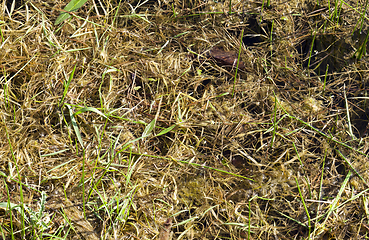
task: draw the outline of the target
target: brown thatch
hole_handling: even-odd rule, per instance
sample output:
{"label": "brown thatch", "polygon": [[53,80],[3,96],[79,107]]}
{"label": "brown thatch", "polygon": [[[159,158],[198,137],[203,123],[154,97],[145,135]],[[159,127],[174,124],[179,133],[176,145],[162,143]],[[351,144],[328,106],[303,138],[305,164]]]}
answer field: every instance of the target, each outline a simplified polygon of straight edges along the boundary
{"label": "brown thatch", "polygon": [[[1,125],[0,129],[1,221],[0,235],[5,239],[162,239],[362,239],[368,237],[368,198],[367,89],[366,84],[368,68],[366,50],[369,29],[365,1],[224,1],[136,1],[88,1],[76,9],[63,11],[66,1],[2,1],[0,7]],[[69,11],[70,17],[55,24],[59,15]]]}

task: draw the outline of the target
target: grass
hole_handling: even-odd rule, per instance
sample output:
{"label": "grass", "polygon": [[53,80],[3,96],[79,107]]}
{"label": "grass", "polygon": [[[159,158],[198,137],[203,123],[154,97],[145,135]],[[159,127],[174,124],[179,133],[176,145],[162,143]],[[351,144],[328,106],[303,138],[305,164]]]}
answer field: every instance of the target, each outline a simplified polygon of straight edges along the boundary
{"label": "grass", "polygon": [[72,1],[68,8],[66,1],[3,1],[0,5],[0,109],[1,113],[0,164],[0,239],[331,239],[368,239],[369,222],[368,199],[367,66],[366,55],[368,36],[367,1],[204,1],[108,1]]}

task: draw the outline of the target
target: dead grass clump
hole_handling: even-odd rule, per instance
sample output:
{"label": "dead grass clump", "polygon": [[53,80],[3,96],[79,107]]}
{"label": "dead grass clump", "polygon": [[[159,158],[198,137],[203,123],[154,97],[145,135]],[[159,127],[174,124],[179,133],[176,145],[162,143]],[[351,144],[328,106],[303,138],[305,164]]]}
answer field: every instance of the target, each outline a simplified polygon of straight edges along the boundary
{"label": "dead grass clump", "polygon": [[88,1],[59,24],[54,24],[65,3],[44,1],[2,1],[0,9],[0,65],[2,70],[0,95],[1,127],[0,153],[1,197],[0,206],[2,219],[0,231],[4,239],[62,238],[71,239],[296,239],[351,239],[364,238],[368,236],[367,131],[367,62],[365,57],[368,31],[364,3],[315,1],[268,2],[164,1]]}

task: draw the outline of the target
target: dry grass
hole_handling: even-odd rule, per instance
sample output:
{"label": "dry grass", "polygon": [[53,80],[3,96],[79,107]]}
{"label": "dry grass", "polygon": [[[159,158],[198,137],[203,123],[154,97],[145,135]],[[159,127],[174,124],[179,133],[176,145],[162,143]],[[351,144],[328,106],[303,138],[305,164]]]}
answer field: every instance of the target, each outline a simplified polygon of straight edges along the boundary
{"label": "dry grass", "polygon": [[363,13],[366,1],[272,1],[269,7],[266,1],[205,1],[189,0],[161,1],[127,1],[99,0],[89,1],[69,19],[58,25],[53,25],[66,1],[2,1],[0,6],[1,126],[0,236],[4,239],[301,239],[363,239],[368,237],[369,226],[367,114],[368,63],[365,54],[369,20]]}

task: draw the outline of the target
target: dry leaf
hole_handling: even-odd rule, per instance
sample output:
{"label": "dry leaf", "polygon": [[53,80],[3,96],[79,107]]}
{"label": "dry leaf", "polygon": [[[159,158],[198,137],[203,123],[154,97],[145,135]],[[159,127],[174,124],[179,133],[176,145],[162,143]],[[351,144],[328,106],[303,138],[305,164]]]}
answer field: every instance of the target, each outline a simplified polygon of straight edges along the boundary
{"label": "dry leaf", "polygon": [[[217,47],[213,47],[209,52],[209,54],[208,54],[211,58],[215,60],[218,65],[228,67],[236,67],[237,65],[238,58],[238,54],[234,52],[230,51],[225,51],[221,48]],[[241,70],[245,70],[246,68],[243,62],[241,61],[240,60],[238,67]]]}

